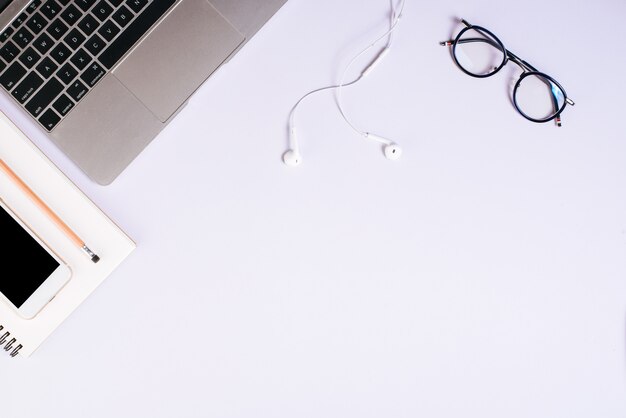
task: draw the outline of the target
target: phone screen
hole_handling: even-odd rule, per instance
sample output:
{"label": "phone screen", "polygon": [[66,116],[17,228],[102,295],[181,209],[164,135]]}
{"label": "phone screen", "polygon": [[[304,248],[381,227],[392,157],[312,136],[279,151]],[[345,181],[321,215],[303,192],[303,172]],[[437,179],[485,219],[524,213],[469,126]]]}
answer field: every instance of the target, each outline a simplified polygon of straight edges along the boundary
{"label": "phone screen", "polygon": [[60,265],[7,211],[0,207],[0,262],[4,271],[0,273],[0,292],[19,309],[30,297]]}

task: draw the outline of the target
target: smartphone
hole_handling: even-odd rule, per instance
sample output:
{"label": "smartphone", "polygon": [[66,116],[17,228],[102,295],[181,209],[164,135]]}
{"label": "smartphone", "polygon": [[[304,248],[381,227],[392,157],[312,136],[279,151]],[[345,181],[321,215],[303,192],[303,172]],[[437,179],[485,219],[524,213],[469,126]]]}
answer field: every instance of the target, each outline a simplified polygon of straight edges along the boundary
{"label": "smartphone", "polygon": [[0,198],[0,238],[1,242],[0,251],[0,299],[4,299],[22,318],[32,319],[54,298],[69,281],[71,277],[71,270],[54,252],[50,250],[36,234],[27,227],[25,223],[6,206]]}

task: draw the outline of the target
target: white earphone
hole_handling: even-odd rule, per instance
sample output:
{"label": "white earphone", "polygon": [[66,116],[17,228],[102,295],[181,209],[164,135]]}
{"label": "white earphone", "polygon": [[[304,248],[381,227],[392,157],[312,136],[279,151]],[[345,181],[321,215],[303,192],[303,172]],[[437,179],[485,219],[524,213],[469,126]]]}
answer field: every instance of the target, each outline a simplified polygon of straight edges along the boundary
{"label": "white earphone", "polygon": [[[345,68],[337,85],[329,86],[320,88],[307,93],[295,104],[290,113],[289,122],[289,148],[283,155],[283,160],[286,165],[295,167],[301,163],[302,158],[300,153],[295,122],[297,110],[302,102],[310,96],[323,91],[330,90],[336,90],[336,94],[337,104],[341,115],[346,123],[357,133],[366,139],[370,139],[383,145],[383,149],[385,157],[390,160],[398,160],[402,154],[402,150],[399,145],[389,139],[358,129],[349,119],[344,109],[342,99],[342,88],[354,85],[368,76],[388,54],[393,42],[393,36],[402,16],[406,0],[401,0],[398,13],[394,4],[395,0],[391,0],[391,24],[389,30],[369,45],[352,59]],[[389,36],[387,44],[376,57],[361,73],[356,79],[349,83],[345,83],[345,78],[348,72],[356,61],[373,48],[380,42]]]}
{"label": "white earphone", "polygon": [[299,165],[301,161],[301,157],[296,136],[294,129],[290,129],[289,135],[290,149],[286,151],[283,155],[283,160],[286,165],[294,167]]}

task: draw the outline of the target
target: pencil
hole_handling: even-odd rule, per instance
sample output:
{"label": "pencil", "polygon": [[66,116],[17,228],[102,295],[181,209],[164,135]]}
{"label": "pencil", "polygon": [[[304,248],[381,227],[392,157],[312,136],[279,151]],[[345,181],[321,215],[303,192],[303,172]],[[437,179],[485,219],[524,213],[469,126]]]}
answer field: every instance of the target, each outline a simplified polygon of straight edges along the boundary
{"label": "pencil", "polygon": [[44,212],[57,227],[76,245],[81,249],[83,253],[87,255],[93,263],[98,263],[100,260],[99,256],[92,252],[82,239],[71,229],[24,183],[2,159],[0,159],[0,170],[4,172],[20,189],[24,193],[31,199],[40,210]]}

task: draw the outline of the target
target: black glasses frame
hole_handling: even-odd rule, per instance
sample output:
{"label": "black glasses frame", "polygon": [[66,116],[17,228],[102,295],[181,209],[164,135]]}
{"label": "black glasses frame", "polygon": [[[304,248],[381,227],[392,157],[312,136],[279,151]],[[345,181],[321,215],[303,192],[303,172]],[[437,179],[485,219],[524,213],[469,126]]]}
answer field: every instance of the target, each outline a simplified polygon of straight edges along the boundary
{"label": "black glasses frame", "polygon": [[[514,63],[520,67],[523,72],[514,87],[513,94],[513,104],[516,110],[525,118],[530,121],[537,123],[544,123],[555,120],[558,127],[562,126],[561,115],[567,105],[575,105],[574,101],[568,97],[564,88],[552,77],[544,73],[537,70],[536,68],[507,49],[497,36],[487,29],[483,27],[471,24],[462,18],[461,21],[466,26],[459,33],[453,41],[444,41],[439,44],[443,46],[452,46],[452,57],[459,69],[469,76],[476,78],[485,78],[490,77],[498,73],[509,61]],[[534,118],[526,114],[520,107],[517,101],[517,92],[523,80],[530,76],[536,76],[554,85],[562,92],[564,99],[563,105],[559,107],[558,99],[551,85],[552,99],[556,111],[551,116],[541,119]],[[503,52],[503,60],[493,71],[487,74],[477,74],[467,71],[458,60],[456,53],[456,48],[460,44],[479,41],[488,43]],[[471,29],[488,36],[485,38],[475,38],[461,39],[464,34]]]}

